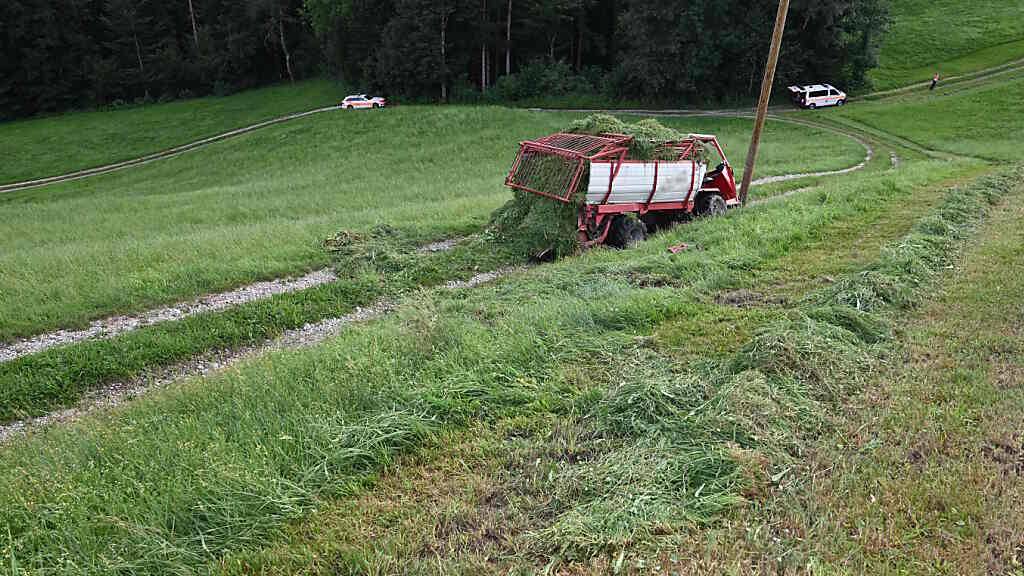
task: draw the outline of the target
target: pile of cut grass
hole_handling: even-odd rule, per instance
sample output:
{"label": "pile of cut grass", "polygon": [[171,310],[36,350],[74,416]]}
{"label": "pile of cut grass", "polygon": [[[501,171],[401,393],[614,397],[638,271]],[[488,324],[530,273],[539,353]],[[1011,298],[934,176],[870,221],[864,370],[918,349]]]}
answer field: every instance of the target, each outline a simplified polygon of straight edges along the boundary
{"label": "pile of cut grass", "polygon": [[620,553],[625,549],[711,521],[720,511],[746,499],[758,499],[796,467],[811,440],[829,426],[829,411],[842,398],[862,386],[887,358],[894,313],[913,305],[955,256],[972,229],[988,214],[990,205],[1024,178],[1024,169],[980,179],[971,185],[951,190],[933,215],[921,219],[907,235],[886,247],[877,263],[809,296],[783,318],[764,327],[725,363],[682,368],[657,352],[642,348],[610,378],[615,384],[584,409],[600,436],[595,460],[561,470],[553,480],[552,523],[530,537],[535,549],[570,560]]}

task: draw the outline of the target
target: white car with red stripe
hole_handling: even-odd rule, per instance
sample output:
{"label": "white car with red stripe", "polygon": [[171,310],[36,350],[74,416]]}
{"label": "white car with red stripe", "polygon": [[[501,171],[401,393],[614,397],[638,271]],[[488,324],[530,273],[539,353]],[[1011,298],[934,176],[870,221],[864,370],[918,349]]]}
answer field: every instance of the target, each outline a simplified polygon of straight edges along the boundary
{"label": "white car with red stripe", "polygon": [[809,109],[815,109],[819,107],[832,106],[843,106],[847,101],[847,94],[828,84],[819,84],[817,85],[793,86],[788,87],[792,98],[798,106]]}
{"label": "white car with red stripe", "polygon": [[349,95],[341,102],[340,107],[343,109],[378,108],[385,107],[387,103],[385,98],[379,97],[369,97],[365,94]]}

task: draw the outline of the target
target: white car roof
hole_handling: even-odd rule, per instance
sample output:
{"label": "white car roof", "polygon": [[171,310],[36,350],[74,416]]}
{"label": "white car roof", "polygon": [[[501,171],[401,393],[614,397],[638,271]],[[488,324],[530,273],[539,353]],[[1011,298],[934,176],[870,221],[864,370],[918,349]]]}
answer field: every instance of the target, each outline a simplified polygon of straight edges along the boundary
{"label": "white car roof", "polygon": [[829,84],[818,84],[814,85],[806,85],[799,87],[805,91],[814,91],[821,90],[834,89],[839,90]]}

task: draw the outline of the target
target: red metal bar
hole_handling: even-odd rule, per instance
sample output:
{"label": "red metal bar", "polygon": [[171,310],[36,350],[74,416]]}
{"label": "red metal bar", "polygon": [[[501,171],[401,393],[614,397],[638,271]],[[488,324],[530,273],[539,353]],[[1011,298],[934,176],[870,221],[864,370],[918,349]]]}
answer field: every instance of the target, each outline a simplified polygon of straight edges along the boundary
{"label": "red metal bar", "polygon": [[619,157],[617,162],[615,162],[613,170],[610,175],[608,189],[600,204],[605,204],[610,197],[613,189],[613,185],[624,161],[627,150],[623,149]]}
{"label": "red metal bar", "polygon": [[523,152],[525,148],[525,144],[521,144],[519,152],[517,155],[513,165],[506,179],[506,185],[510,185],[513,181],[513,176],[516,172],[521,163]]}
{"label": "red metal bar", "polygon": [[687,201],[693,196],[696,172],[696,162],[693,160],[691,160],[691,182],[687,196]]}
{"label": "red metal bar", "polygon": [[556,195],[546,192],[535,189],[524,185],[516,184],[509,184],[509,187],[540,195],[567,203],[569,200],[561,196]]}
{"label": "red metal bar", "polygon": [[571,199],[572,195],[579,183],[583,170],[583,162],[581,161],[570,182],[570,184],[565,195],[562,200],[568,203]]}
{"label": "red metal bar", "polygon": [[641,211],[645,213],[650,205],[656,193],[658,184],[659,160],[654,160],[654,177],[653,182],[652,189],[648,198],[645,204],[646,207]]}
{"label": "red metal bar", "polygon": [[[614,204],[588,205],[595,208],[598,214],[610,214],[631,213],[640,212],[645,205],[641,203],[624,203],[620,204]],[[650,204],[648,212],[665,211],[676,211],[683,210],[688,212],[692,209],[693,201],[680,201],[676,202],[660,202]]]}

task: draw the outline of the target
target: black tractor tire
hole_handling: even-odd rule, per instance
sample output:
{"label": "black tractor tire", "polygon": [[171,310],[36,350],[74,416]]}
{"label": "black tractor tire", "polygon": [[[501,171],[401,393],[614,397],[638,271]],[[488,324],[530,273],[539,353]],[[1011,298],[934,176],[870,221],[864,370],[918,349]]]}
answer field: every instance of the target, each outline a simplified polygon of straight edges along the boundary
{"label": "black tractor tire", "polygon": [[640,217],[640,219],[646,227],[648,235],[661,231],[670,229],[678,223],[678,219],[673,212],[663,211],[658,211],[654,212],[650,212]]}
{"label": "black tractor tire", "polygon": [[709,192],[700,195],[697,199],[694,209],[695,214],[700,217],[713,217],[722,215],[726,213],[728,208],[724,199],[718,194]]}
{"label": "black tractor tire", "polygon": [[605,243],[611,246],[622,249],[626,249],[634,247],[645,240],[647,236],[647,227],[642,221],[632,215],[620,215],[614,217]]}

